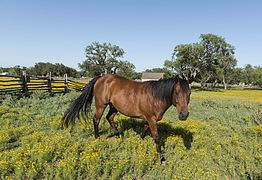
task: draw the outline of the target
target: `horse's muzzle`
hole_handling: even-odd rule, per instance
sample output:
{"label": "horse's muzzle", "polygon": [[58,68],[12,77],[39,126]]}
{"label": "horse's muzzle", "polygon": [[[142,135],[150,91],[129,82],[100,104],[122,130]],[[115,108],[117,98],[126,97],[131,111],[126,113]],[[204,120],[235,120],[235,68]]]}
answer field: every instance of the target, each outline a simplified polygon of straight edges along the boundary
{"label": "horse's muzzle", "polygon": [[181,120],[185,121],[189,115],[189,112],[180,112],[178,118],[179,116],[179,120]]}

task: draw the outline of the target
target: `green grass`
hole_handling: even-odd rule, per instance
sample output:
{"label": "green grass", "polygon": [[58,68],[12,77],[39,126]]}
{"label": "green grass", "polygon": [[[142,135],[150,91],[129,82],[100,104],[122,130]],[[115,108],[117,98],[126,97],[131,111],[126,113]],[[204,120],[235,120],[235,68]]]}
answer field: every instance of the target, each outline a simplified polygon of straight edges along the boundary
{"label": "green grass", "polygon": [[161,164],[155,149],[155,144],[149,133],[144,139],[139,138],[143,127],[143,121],[126,117],[118,114],[115,119],[124,136],[123,138],[107,137],[113,133],[104,116],[100,124],[100,139],[94,139],[92,121],[88,118],[87,123],[77,122],[75,126],[68,129],[62,129],[60,125],[61,117],[68,106],[79,94],[74,92],[65,95],[48,98],[43,94],[37,93],[31,98],[23,98],[19,100],[10,97],[6,99],[0,107],[0,179],[109,179],[194,179],[262,179],[262,110],[261,91],[230,91],[219,92],[193,91],[190,104],[190,118],[186,121],[178,121],[175,108],[170,108],[166,113],[162,121],[157,124],[161,138],[163,152],[166,160]]}

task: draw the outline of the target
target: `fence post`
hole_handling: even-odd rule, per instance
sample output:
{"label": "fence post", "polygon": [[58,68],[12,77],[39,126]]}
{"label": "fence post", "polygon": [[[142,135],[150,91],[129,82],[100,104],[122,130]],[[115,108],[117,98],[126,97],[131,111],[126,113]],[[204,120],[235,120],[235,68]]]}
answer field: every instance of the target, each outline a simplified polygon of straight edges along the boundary
{"label": "fence post", "polygon": [[27,81],[28,83],[29,79],[27,76],[25,71],[24,70],[21,78],[22,82],[22,94],[23,94],[27,97],[31,96],[30,95],[28,90],[28,86]]}
{"label": "fence post", "polygon": [[48,91],[51,97],[53,95],[52,92],[52,81],[51,72],[49,72],[47,82],[48,87]]}
{"label": "fence post", "polygon": [[69,92],[68,87],[68,83],[67,74],[64,74],[64,94],[68,93]]}

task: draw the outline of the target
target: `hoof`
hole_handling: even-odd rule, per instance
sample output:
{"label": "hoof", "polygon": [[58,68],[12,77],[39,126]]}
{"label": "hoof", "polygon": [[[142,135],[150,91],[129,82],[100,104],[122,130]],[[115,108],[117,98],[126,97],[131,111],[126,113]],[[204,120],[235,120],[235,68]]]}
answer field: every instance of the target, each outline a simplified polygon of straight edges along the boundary
{"label": "hoof", "polygon": [[100,137],[99,135],[95,135],[95,137],[96,139]]}
{"label": "hoof", "polygon": [[161,156],[160,155],[160,160],[161,164],[165,162],[166,161],[165,157]]}

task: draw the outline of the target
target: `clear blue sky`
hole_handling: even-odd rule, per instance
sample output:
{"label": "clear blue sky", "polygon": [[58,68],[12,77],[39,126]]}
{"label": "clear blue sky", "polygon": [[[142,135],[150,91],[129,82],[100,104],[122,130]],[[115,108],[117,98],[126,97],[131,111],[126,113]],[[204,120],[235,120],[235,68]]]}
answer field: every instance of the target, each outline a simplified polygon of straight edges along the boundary
{"label": "clear blue sky", "polygon": [[18,65],[29,67],[38,62],[62,63],[73,68],[78,68],[78,63],[81,63],[85,58],[84,50],[86,46],[95,41],[101,42],[109,42],[119,46],[124,49],[126,53],[124,58],[134,64],[139,72],[149,68],[158,67],[162,67],[164,60],[169,59],[175,46],[182,43],[193,43],[199,41],[200,34],[207,33],[211,33],[225,37],[227,42],[235,46],[236,50],[236,56],[238,60],[238,66],[243,66],[249,63],[253,65],[262,65],[262,1],[258,0],[254,1],[240,0],[193,0],[189,1],[163,0],[96,0],[90,1],[70,0],[0,0],[0,66],[7,67]]}

